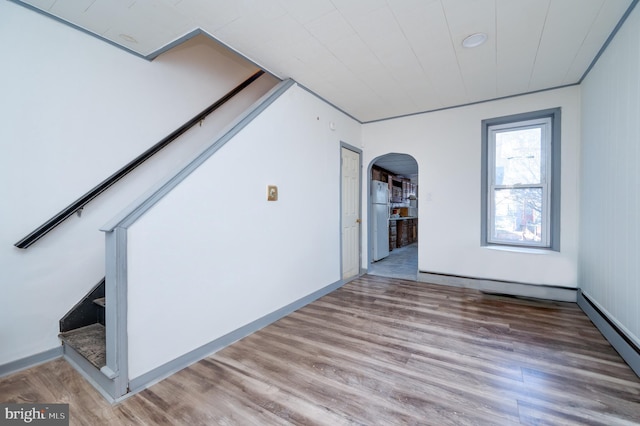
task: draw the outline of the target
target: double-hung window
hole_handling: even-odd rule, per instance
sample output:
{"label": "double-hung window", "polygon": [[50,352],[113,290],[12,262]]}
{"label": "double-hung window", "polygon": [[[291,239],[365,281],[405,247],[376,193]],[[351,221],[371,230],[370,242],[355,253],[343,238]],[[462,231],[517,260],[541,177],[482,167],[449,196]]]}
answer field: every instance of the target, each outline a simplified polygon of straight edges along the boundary
{"label": "double-hung window", "polygon": [[559,250],[559,213],[560,109],[554,109],[486,120],[482,121],[483,141],[482,188],[483,210],[482,245],[504,245],[543,248]]}

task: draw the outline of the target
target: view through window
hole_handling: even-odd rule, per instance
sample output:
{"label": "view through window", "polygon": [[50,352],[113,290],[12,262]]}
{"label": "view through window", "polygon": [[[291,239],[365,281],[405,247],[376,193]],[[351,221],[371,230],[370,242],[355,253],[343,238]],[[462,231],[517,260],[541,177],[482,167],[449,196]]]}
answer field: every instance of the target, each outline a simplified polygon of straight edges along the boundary
{"label": "view through window", "polygon": [[544,116],[535,117],[535,113],[514,117],[513,121],[506,119],[484,120],[483,125],[483,153],[485,164],[483,168],[484,179],[483,222],[483,243],[493,244],[540,247],[552,247],[552,205],[557,202],[553,197],[552,181],[554,173],[552,159],[554,153],[552,148],[554,116],[545,112]]}

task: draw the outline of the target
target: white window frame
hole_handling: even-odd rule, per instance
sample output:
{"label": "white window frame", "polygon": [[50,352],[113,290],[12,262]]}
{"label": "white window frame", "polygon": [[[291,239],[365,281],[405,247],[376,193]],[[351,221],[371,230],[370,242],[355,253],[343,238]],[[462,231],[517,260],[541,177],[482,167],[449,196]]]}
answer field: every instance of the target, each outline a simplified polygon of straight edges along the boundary
{"label": "white window frame", "polygon": [[[481,245],[511,246],[549,249],[559,251],[560,164],[560,108],[486,120],[482,122],[483,139],[482,154],[482,227]],[[531,184],[498,185],[495,181],[496,171],[495,157],[496,153],[496,134],[506,131],[523,130],[531,128],[541,128],[541,158],[543,164],[539,183]],[[540,241],[516,241],[494,238],[495,213],[494,209],[496,192],[505,189],[518,189],[540,188],[542,192],[541,227]]]}

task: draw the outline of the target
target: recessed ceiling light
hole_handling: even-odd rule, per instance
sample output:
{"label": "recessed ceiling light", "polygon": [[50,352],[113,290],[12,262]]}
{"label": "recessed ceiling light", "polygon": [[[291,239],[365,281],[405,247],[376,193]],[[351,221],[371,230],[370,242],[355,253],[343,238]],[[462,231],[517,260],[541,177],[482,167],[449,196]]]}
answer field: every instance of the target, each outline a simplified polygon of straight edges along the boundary
{"label": "recessed ceiling light", "polygon": [[484,43],[487,39],[487,35],[484,33],[477,33],[470,35],[463,40],[462,42],[462,46],[466,48],[471,48],[479,46]]}

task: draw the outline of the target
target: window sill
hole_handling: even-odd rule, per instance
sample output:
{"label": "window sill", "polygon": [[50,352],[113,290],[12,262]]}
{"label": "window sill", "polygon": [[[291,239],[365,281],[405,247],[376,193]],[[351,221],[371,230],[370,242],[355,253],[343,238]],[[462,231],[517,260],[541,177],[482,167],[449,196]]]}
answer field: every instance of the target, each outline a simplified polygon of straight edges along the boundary
{"label": "window sill", "polygon": [[510,246],[486,245],[481,248],[492,250],[509,252],[531,254],[546,255],[555,253],[555,251],[551,249],[543,248],[522,247]]}

